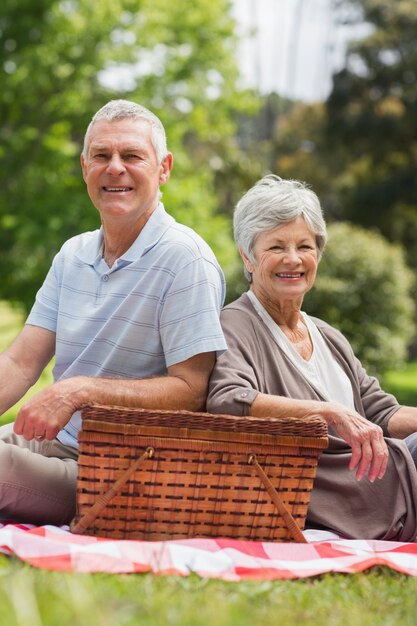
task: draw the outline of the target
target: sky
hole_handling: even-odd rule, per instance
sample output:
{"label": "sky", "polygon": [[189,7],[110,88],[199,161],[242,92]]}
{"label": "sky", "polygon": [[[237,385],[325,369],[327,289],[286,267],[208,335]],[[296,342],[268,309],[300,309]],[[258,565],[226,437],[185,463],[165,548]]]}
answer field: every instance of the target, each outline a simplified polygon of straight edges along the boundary
{"label": "sky", "polygon": [[263,93],[277,92],[281,95],[310,102],[325,100],[330,91],[332,74],[343,67],[347,42],[367,33],[366,25],[354,27],[339,23],[347,14],[346,9],[335,11],[335,0],[233,0],[232,12],[237,22],[237,32],[241,40],[237,53],[243,85],[257,88]]}
{"label": "sky", "polygon": [[[336,10],[335,6],[341,0],[231,0],[232,10],[239,42],[236,53],[241,75],[241,85],[258,89],[263,94],[275,92],[282,96],[309,102],[324,101],[329,94],[332,84],[332,74],[343,67],[347,43],[369,33],[369,26],[362,24],[354,26],[344,23],[346,17],[352,17],[352,10],[347,8],[347,4]],[[136,76],[150,71],[158,61],[153,50],[147,57],[144,53],[141,60],[134,68],[129,64],[109,68],[100,73],[102,83],[113,87],[134,88]]]}

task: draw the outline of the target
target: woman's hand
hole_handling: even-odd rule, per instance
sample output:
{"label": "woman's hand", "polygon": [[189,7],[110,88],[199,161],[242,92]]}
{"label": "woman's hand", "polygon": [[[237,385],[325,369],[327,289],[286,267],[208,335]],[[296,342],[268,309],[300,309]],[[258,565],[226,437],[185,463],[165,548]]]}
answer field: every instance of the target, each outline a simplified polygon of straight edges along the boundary
{"label": "woman's hand", "polygon": [[389,456],[388,449],[384,439],[382,429],[365,418],[352,409],[336,402],[330,402],[307,400],[298,400],[270,394],[259,393],[252,404],[252,415],[262,417],[272,416],[283,417],[290,415],[301,418],[308,416],[320,416],[326,421],[327,425],[335,430],[338,436],[348,443],[352,449],[352,455],[349,465],[350,470],[356,469],[356,476],[359,481],[367,474],[370,481],[374,482],[376,478],[382,478],[385,473]]}
{"label": "woman's hand", "polygon": [[355,411],[337,403],[329,402],[323,415],[329,427],[333,428],[339,436],[352,447],[352,456],[349,465],[350,470],[357,468],[356,475],[357,480],[361,480],[368,472],[368,478],[372,483],[377,478],[382,478],[385,473],[389,457],[387,445],[384,440],[382,428],[370,422]]}

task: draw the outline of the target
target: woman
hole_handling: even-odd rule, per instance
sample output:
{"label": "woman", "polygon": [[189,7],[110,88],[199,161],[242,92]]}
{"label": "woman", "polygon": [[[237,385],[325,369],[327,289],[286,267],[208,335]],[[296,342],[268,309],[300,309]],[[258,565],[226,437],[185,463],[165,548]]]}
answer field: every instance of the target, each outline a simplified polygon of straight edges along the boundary
{"label": "woman", "polygon": [[301,310],[304,294],[314,286],[318,263],[326,241],[326,228],[317,196],[302,183],[268,176],[256,184],[237,204],[234,216],[234,233],[251,289],[222,311],[221,318],[229,349],[218,359],[211,378],[207,407],[210,412],[240,415],[269,416],[296,416],[321,415],[329,427],[329,447],[321,456],[307,517],[307,527],[327,529],[349,538],[357,538],[411,541],[417,537],[417,470],[411,453],[415,454],[415,436],[408,437],[417,430],[417,408],[400,406],[394,397],[382,391],[376,379],[369,376],[355,356],[348,342],[338,331],[321,320],[310,317]]}

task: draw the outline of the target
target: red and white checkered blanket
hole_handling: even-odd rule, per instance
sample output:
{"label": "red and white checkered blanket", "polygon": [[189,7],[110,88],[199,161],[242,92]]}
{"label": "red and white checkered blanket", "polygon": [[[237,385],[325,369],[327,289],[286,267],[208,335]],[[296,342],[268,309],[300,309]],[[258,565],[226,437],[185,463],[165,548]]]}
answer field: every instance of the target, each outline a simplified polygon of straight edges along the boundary
{"label": "red and white checkered blanket", "polygon": [[18,557],[36,567],[51,570],[87,572],[131,573],[150,572],[157,574],[186,576],[192,573],[205,577],[234,581],[249,579],[285,579],[305,577],[331,572],[353,573],[360,572],[375,565],[384,565],[403,573],[417,576],[417,543],[406,543],[341,539],[332,534],[318,531],[305,531],[309,544],[251,542],[227,539],[194,539],[153,542],[105,539],[71,534],[67,529],[48,526],[9,525],[0,526],[0,552]]}

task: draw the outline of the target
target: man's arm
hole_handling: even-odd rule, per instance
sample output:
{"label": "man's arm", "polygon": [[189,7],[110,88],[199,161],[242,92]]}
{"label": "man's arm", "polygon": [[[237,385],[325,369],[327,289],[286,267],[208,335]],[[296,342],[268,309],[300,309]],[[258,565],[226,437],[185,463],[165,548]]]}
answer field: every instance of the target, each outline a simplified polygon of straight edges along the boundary
{"label": "man's arm", "polygon": [[403,439],[409,435],[417,431],[417,407],[402,406],[389,418],[387,429],[388,427],[389,436],[393,438]]}
{"label": "man's arm", "polygon": [[54,354],[55,348],[55,333],[37,326],[25,325],[13,342],[0,356],[0,414],[2,414],[17,402],[36,381]]}
{"label": "man's arm", "polygon": [[53,439],[69,420],[75,411],[93,402],[101,404],[160,409],[186,409],[192,411],[204,410],[209,377],[215,361],[215,356],[212,352],[197,355],[168,368],[168,376],[134,380],[97,378],[80,376],[58,381],[31,398],[20,411],[15,422],[14,431],[28,439],[42,436],[47,439]]}

